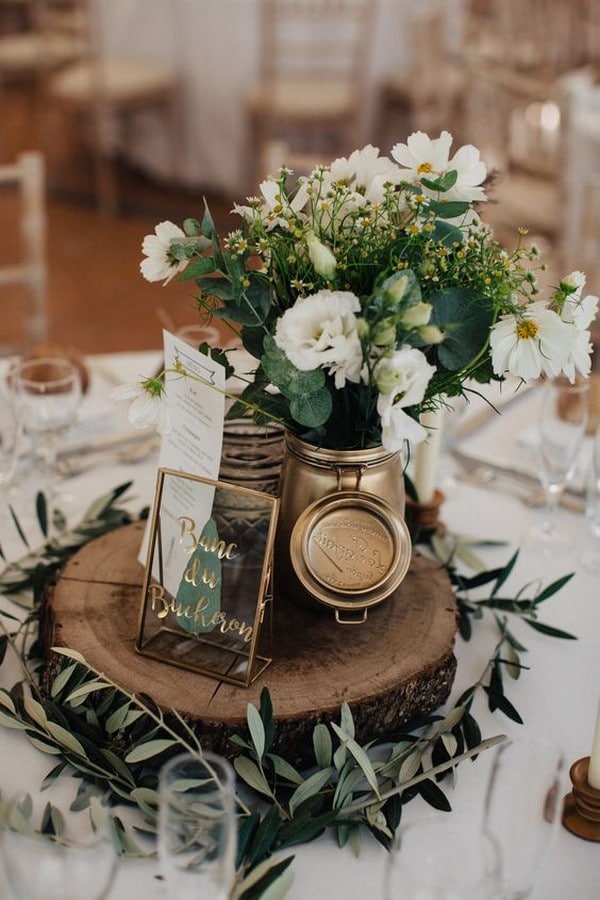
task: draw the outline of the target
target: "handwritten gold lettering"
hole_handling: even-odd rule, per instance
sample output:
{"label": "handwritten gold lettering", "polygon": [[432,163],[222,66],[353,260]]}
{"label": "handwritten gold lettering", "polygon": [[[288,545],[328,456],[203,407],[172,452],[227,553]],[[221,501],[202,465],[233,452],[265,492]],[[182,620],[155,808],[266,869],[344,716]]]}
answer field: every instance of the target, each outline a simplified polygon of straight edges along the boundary
{"label": "handwritten gold lettering", "polygon": [[[215,538],[211,538],[201,534],[198,538],[195,533],[196,523],[192,518],[185,516],[180,516],[178,520],[180,527],[180,534],[179,541],[183,545],[184,552],[191,554],[199,547],[209,553],[215,553],[219,559],[226,559],[231,560],[237,558],[238,554],[236,553],[237,545],[234,541],[226,545],[225,541]],[[186,543],[186,535],[190,540]]]}
{"label": "handwritten gold lettering", "polygon": [[215,572],[210,572],[202,566],[196,557],[186,569],[184,573],[184,578],[186,582],[192,584],[197,587],[201,584],[206,585],[212,588],[217,586],[219,582],[219,578]]}
{"label": "handwritten gold lettering", "polygon": [[253,626],[234,617],[229,618],[224,611],[216,611],[207,617],[205,613],[210,603],[209,598],[201,594],[194,603],[183,604],[174,597],[168,600],[163,586],[159,584],[151,584],[148,589],[148,596],[152,611],[156,612],[157,618],[164,619],[172,612],[176,618],[193,619],[199,629],[218,628],[221,633],[225,635],[229,632],[238,633],[241,639],[246,643],[251,642],[254,632]]}

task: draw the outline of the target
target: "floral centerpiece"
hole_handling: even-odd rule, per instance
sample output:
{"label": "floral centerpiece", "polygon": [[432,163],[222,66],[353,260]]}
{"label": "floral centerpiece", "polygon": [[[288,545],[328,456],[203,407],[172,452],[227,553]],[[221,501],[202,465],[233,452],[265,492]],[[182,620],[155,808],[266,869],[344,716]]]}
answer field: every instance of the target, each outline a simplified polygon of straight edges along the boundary
{"label": "floral centerpiece", "polygon": [[[516,248],[509,253],[496,240],[475,209],[485,200],[486,168],[475,146],[463,146],[451,156],[452,135],[444,131],[436,140],[419,131],[393,147],[390,159],[370,145],[294,181],[288,168],[260,184],[260,195],[234,207],[241,224],[221,242],[207,208],[202,219],[188,218],[181,227],[164,221],[143,242],[142,274],[150,281],[194,279],[199,289],[198,307],[204,317],[225,320],[257,364],[231,414],[251,413],[257,421],[276,419],[304,440],[326,448],[351,449],[378,445],[397,451],[407,439],[416,444],[428,435],[418,417],[481,384],[509,375],[525,380],[540,377],[588,375],[590,367],[590,326],[599,300],[583,296],[584,276],[577,271],[562,279],[549,297],[540,299],[535,272],[536,249],[524,247],[520,231]],[[120,393],[137,398],[130,413],[133,422],[144,425],[159,415],[165,399],[162,381],[151,378]],[[214,355],[218,348],[201,347]]]}

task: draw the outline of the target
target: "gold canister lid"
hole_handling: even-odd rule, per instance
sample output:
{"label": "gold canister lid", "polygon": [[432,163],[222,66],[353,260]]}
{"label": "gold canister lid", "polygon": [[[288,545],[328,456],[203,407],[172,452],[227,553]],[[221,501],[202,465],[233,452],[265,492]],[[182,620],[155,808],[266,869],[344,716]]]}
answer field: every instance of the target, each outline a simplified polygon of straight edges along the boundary
{"label": "gold canister lid", "polygon": [[290,540],[290,554],[293,567],[304,588],[319,602],[335,610],[362,610],[379,603],[391,594],[403,579],[409,567],[411,556],[411,542],[407,526],[392,507],[382,499],[365,491],[339,491],[320,498],[311,504],[299,517],[293,529]]}

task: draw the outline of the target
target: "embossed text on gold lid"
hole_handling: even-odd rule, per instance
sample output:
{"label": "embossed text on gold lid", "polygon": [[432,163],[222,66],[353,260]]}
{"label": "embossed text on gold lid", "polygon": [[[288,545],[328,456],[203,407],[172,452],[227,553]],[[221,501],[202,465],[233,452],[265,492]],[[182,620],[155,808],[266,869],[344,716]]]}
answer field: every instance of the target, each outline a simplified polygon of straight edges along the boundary
{"label": "embossed text on gold lid", "polygon": [[308,591],[320,602],[335,609],[362,609],[380,602],[392,593],[406,573],[411,557],[410,538],[405,523],[386,502],[364,491],[341,491],[323,497],[310,505],[298,519],[291,536],[291,560],[297,575]]}

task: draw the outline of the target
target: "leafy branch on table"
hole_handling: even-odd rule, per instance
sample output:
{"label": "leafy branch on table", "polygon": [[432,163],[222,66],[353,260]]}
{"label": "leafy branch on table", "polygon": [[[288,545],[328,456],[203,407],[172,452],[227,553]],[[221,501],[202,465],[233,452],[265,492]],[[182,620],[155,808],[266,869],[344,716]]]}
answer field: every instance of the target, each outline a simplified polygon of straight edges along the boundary
{"label": "leafy branch on table", "polygon": [[[565,639],[573,636],[539,621],[539,606],[563,587],[571,576],[557,580],[545,588],[524,588],[513,598],[501,592],[517,561],[516,553],[504,567],[485,571],[478,563],[466,540],[433,534],[429,544],[451,578],[458,606],[460,635],[468,642],[476,622],[491,613],[498,629],[498,640],[477,681],[464,691],[446,715],[428,715],[383,738],[359,744],[350,707],[343,703],[338,722],[317,724],[302,755],[307,761],[302,771],[275,751],[276,720],[267,688],[262,691],[259,709],[248,703],[246,730],[232,738],[233,763],[239,779],[237,880],[231,900],[258,900],[268,889],[270,898],[283,897],[291,883],[290,857],[281,855],[295,845],[314,840],[332,828],[340,845],[357,844],[366,829],[386,848],[391,847],[405,804],[418,795],[438,810],[452,809],[441,784],[454,776],[458,765],[504,739],[501,735],[484,740],[472,708],[477,695],[485,694],[489,709],[520,723],[520,715],[506,695],[504,673],[515,679],[526,669],[519,657],[526,649],[514,633],[513,622],[522,621],[542,634]],[[79,525],[49,541],[38,551],[31,551],[0,575],[0,589],[11,595],[33,588],[34,604],[24,623],[7,609],[0,610],[0,659],[10,646],[22,663],[23,677],[9,690],[0,689],[0,725],[21,731],[36,748],[58,760],[41,785],[46,788],[65,771],[81,779],[71,810],[87,809],[94,794],[110,791],[115,801],[136,810],[136,824],[128,826],[114,813],[113,831],[120,853],[142,856],[152,854],[158,806],[157,773],[171,755],[185,750],[202,755],[201,743],[192,726],[175,709],[164,713],[149,696],[129,693],[90,666],[77,651],[54,647],[59,664],[41,691],[32,665],[31,630],[37,619],[44,590],[54,580],[69,555],[88,541],[132,519],[118,504],[128,485],[123,485],[93,505]],[[43,817],[43,832],[55,836],[61,831],[62,813],[49,803]],[[467,562],[476,573],[467,577],[458,570],[456,559]],[[38,516],[43,533],[45,504],[38,499]],[[486,587],[487,596],[472,599]]]}

